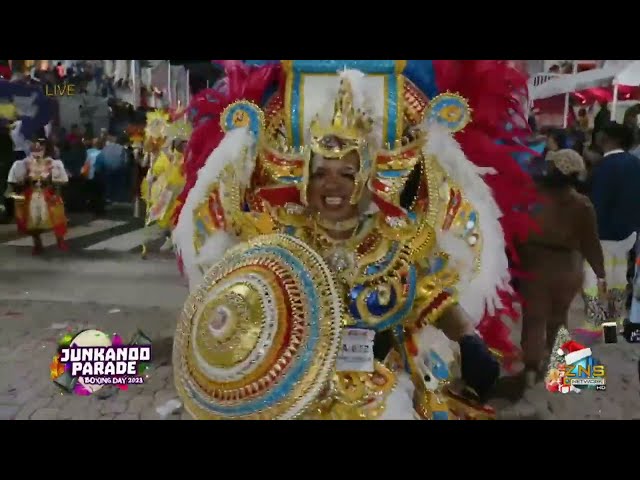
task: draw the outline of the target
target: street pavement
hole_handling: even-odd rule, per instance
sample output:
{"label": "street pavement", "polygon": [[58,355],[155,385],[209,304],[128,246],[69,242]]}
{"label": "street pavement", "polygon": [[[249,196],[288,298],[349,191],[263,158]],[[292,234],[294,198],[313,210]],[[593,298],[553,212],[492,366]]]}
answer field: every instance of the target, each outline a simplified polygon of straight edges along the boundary
{"label": "street pavement", "polygon": [[[146,242],[150,252],[158,252],[166,238],[164,232],[157,228],[145,229],[143,219],[132,217],[129,205],[124,205],[110,208],[104,216],[97,218],[87,213],[73,213],[69,215],[68,230],[65,239],[71,251],[91,253],[95,256],[104,253],[140,253],[142,244]],[[27,235],[19,233],[13,223],[0,224],[0,247],[10,248],[17,253],[27,253],[31,251],[32,239]],[[42,235],[46,256],[56,256],[60,253],[56,247],[56,239],[50,231]]]}
{"label": "street pavement", "polygon": [[[0,249],[0,419],[183,419],[188,417],[179,410],[174,414],[162,411],[169,401],[175,399],[170,359],[172,339],[179,311],[188,292],[179,276],[174,262],[157,258],[143,261],[137,255],[119,256],[110,260],[79,257],[70,252],[67,258],[33,258],[29,255],[16,255],[11,249]],[[70,329],[76,330],[93,327],[109,333],[119,333],[126,342],[139,329],[152,339],[152,366],[143,385],[131,385],[127,391],[105,391],[114,394],[108,398],[73,396],[62,392],[49,378],[49,366],[55,353],[57,340]]]}
{"label": "street pavement", "polygon": [[[179,312],[188,292],[170,255],[156,254],[143,261],[137,253],[119,250],[88,250],[85,242],[65,253],[49,252],[41,257],[32,257],[28,249],[0,244],[0,419],[187,419],[188,415],[179,408],[168,408],[169,401],[176,399],[173,383],[170,354],[173,334]],[[62,393],[49,379],[49,366],[55,351],[57,339],[70,328],[74,330],[89,327],[120,334],[126,342],[139,328],[153,340],[153,365],[144,384],[130,386],[127,391],[107,391],[111,396],[78,397]],[[607,391],[564,395],[547,393],[541,385],[527,392],[522,400],[514,404],[499,399],[494,402],[501,419],[640,419],[640,382],[637,364],[640,354],[640,345],[630,345],[620,339],[619,343],[610,345],[598,344],[592,346],[594,353],[607,368]],[[573,327],[579,323],[582,315],[580,305],[577,301],[570,320]],[[118,230],[113,235],[118,236],[123,234]]]}

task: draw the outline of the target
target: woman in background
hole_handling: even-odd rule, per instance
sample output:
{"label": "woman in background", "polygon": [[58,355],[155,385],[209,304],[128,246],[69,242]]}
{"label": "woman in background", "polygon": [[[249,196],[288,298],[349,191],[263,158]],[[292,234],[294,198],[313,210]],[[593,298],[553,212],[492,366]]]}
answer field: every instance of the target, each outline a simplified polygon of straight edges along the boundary
{"label": "woman in background", "polygon": [[64,239],[67,229],[67,219],[65,213],[64,204],[59,191],[60,187],[68,183],[68,177],[62,162],[51,158],[51,146],[45,138],[37,138],[32,145],[30,155],[23,160],[16,161],[9,172],[8,181],[12,196],[15,200],[15,215],[18,231],[33,236],[33,255],[41,254],[43,250],[41,234],[46,231],[53,230],[58,246],[61,250],[68,250]]}
{"label": "woman in background", "polygon": [[585,170],[584,161],[578,153],[569,149],[558,149],[547,154],[545,168],[534,175],[543,203],[535,215],[541,231],[533,236],[520,248],[521,268],[529,274],[521,283],[520,292],[524,300],[522,341],[525,369],[523,379],[525,385],[531,386],[540,378],[544,361],[553,346],[558,329],[562,326],[567,326],[570,305],[582,287],[583,277],[583,257],[587,260],[599,279],[598,284],[601,294],[606,294],[606,286],[603,253],[598,237],[596,217],[593,206],[588,198],[578,193],[575,188],[578,178]]}

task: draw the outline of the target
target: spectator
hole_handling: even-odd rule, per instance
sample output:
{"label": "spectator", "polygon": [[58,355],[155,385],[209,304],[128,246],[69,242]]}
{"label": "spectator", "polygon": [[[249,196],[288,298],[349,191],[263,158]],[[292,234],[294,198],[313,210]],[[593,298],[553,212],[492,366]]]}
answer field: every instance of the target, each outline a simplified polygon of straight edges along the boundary
{"label": "spectator", "polygon": [[588,114],[586,109],[584,108],[580,108],[578,112],[577,125],[578,129],[582,130],[584,132],[588,132],[588,131],[590,127],[590,122]]}
{"label": "spectator", "polygon": [[62,63],[63,62],[58,62],[56,66],[55,71],[57,78],[58,82],[59,81],[65,78],[65,68]]}
{"label": "spectator", "polygon": [[104,157],[100,155],[102,149],[102,145],[99,138],[92,139],[92,146],[87,151],[87,158],[83,169],[83,173],[87,179],[87,198],[90,211],[97,216],[104,214],[105,204],[104,191],[105,193],[105,169],[102,163]]}
{"label": "spectator", "polygon": [[67,135],[66,140],[69,145],[74,145],[82,142],[82,134],[80,129],[78,125],[74,123],[71,127],[71,132]]}
{"label": "spectator", "polygon": [[550,129],[547,134],[547,146],[546,150],[544,154],[545,158],[547,152],[552,152],[568,148],[568,140],[567,135],[565,131],[560,129]]}
{"label": "spectator", "polygon": [[63,163],[68,173],[69,181],[66,193],[65,205],[69,211],[83,211],[86,203],[84,197],[85,188],[84,186],[85,180],[80,173],[86,159],[86,150],[81,138],[79,136],[76,142],[68,140],[75,140],[72,133],[67,136],[67,140],[63,146],[61,154]]}
{"label": "spectator", "polygon": [[583,257],[587,260],[597,275],[601,296],[606,292],[605,273],[603,254],[598,237],[594,208],[588,198],[576,192],[574,186],[585,168],[582,157],[573,150],[561,149],[547,154],[544,170],[534,177],[540,193],[545,200],[535,214],[540,230],[518,249],[522,267],[529,275],[521,281],[520,292],[524,299],[522,344],[525,366],[525,382],[530,388],[541,373],[545,357],[552,348],[559,328],[567,325],[570,305],[580,290],[583,278]]}
{"label": "spectator", "polygon": [[126,188],[127,182],[127,159],[126,152],[123,146],[116,143],[116,139],[113,135],[109,136],[103,149],[99,156],[103,156],[99,161],[105,166],[106,198],[108,202],[125,202],[129,200],[129,196]]}
{"label": "spectator", "polygon": [[[633,249],[640,226],[640,159],[627,152],[632,143],[632,132],[626,127],[614,121],[602,127],[598,140],[604,156],[594,170],[592,182],[592,200],[596,211],[599,230],[599,236],[605,255],[605,265],[607,269],[608,301],[606,305],[594,304],[595,274],[587,268],[584,295],[590,308],[587,312],[592,320],[596,318],[601,320],[603,315],[597,316],[602,311],[607,320],[616,321],[622,326],[625,316],[625,305],[627,298],[627,265],[629,252]],[[592,323],[592,327],[600,327]]]}
{"label": "spectator", "polygon": [[15,155],[9,129],[5,124],[0,127],[0,222],[10,222],[13,217],[13,203],[12,199],[8,198],[4,195],[7,187],[7,180],[8,174],[14,161]]}
{"label": "spectator", "polygon": [[594,129],[593,127],[594,134],[599,131],[604,127],[608,125],[611,120],[611,114],[608,108],[608,101],[604,100],[604,101],[600,102],[600,109],[596,115],[594,119]]}

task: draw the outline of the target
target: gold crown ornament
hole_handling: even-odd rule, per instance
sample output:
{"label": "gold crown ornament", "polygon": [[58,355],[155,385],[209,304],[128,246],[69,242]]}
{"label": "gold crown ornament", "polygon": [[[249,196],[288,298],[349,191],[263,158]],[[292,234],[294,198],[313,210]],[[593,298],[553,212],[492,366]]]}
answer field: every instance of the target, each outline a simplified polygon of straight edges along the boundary
{"label": "gold crown ornament", "polygon": [[363,111],[355,108],[353,101],[353,92],[351,84],[347,78],[342,78],[337,96],[334,102],[334,111],[332,119],[328,126],[321,125],[318,114],[310,123],[311,143],[311,149],[314,153],[319,154],[326,158],[341,158],[352,151],[361,149],[366,143],[366,137],[371,133],[374,121]]}
{"label": "gold crown ornament", "polygon": [[[310,149],[312,153],[321,156],[326,159],[341,159],[351,152],[357,152],[360,160],[359,170],[355,180],[355,188],[350,200],[353,205],[357,204],[360,200],[362,193],[371,173],[372,165],[367,138],[372,131],[374,123],[372,118],[364,111],[355,107],[352,85],[347,78],[342,78],[338,92],[334,102],[334,112],[329,125],[322,125],[318,114],[312,121],[310,125]],[[310,172],[310,160],[304,165],[303,179],[301,185],[301,199],[303,203],[307,203],[306,193]]]}

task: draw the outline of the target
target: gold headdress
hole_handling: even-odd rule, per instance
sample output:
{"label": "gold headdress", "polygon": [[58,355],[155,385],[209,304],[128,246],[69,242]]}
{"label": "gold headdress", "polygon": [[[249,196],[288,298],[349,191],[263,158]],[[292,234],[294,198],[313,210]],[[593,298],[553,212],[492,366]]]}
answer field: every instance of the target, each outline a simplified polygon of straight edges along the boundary
{"label": "gold headdress", "polygon": [[[374,121],[365,112],[355,107],[354,100],[353,88],[348,78],[343,77],[337,95],[334,101],[334,109],[332,118],[328,126],[322,126],[319,115],[316,115],[310,125],[310,148],[313,153],[328,159],[340,159],[352,152],[357,152],[360,160],[359,171],[356,177],[354,190],[351,200],[351,204],[357,204],[360,200],[365,185],[371,173],[371,157],[368,149],[367,136],[371,133]],[[306,193],[309,177],[310,161],[306,161],[303,171],[303,178],[301,184],[301,199],[303,203],[307,203]]]}
{"label": "gold headdress", "polygon": [[[471,119],[471,110],[465,99],[456,94],[447,92],[430,99],[402,74],[404,63],[396,60],[384,74],[386,86],[382,89],[379,81],[360,82],[357,68],[338,73],[341,77],[339,90],[333,104],[333,115],[330,119],[307,110],[327,103],[322,97],[334,81],[336,69],[340,70],[339,62],[327,61],[325,81],[318,79],[317,73],[322,70],[317,64],[309,65],[302,61],[283,62],[289,79],[283,92],[275,94],[261,111],[256,107],[255,119],[264,118],[264,122],[259,122],[259,150],[254,179],[256,185],[271,187],[297,187],[300,191],[300,201],[305,204],[312,153],[327,159],[338,159],[353,151],[359,153],[360,165],[352,202],[358,203],[364,189],[368,185],[374,195],[388,203],[397,206],[409,176],[418,168],[427,134],[422,124],[427,118],[453,133],[462,130]],[[374,102],[378,107],[366,112],[357,98],[365,95],[372,99],[376,94],[385,96],[384,107]],[[305,118],[312,118],[305,133]],[[312,73],[303,81],[305,69]],[[379,121],[374,122],[368,114],[374,114]]]}
{"label": "gold headdress", "polygon": [[373,120],[365,113],[355,108],[353,100],[353,89],[348,79],[343,78],[336,98],[334,102],[334,112],[330,125],[326,127],[320,124],[319,114],[315,117],[310,126],[311,140],[311,150],[315,153],[319,154],[326,158],[341,158],[350,152],[355,150],[360,151],[365,144],[367,135],[371,132],[373,125]]}
{"label": "gold headdress", "polygon": [[167,136],[167,128],[169,124],[169,120],[170,118],[168,113],[159,110],[155,110],[157,111],[147,113],[147,121],[145,129],[145,133],[148,138],[153,138],[155,139],[165,137]]}

